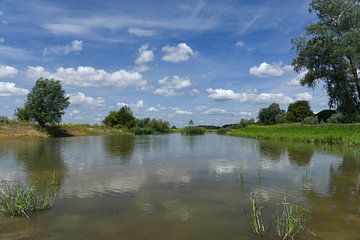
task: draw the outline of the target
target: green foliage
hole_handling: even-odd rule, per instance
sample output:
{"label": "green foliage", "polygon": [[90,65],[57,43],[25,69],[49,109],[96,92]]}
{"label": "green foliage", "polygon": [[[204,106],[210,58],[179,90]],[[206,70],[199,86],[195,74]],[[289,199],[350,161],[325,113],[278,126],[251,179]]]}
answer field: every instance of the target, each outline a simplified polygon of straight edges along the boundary
{"label": "green foliage", "polygon": [[280,114],[282,114],[286,111],[280,109],[280,105],[276,103],[272,103],[269,107],[260,109],[258,116],[259,122],[259,123],[267,125],[275,124],[276,122],[276,116]]}
{"label": "green foliage", "polygon": [[304,124],[309,125],[315,125],[319,123],[318,118],[317,116],[312,116],[314,117],[308,116],[310,117],[305,117],[303,121]]}
{"label": "green foliage", "polygon": [[299,201],[292,203],[287,202],[286,196],[284,199],[283,204],[282,202],[283,207],[282,211],[277,213],[275,217],[276,233],[277,238],[283,240],[293,240],[298,235],[306,230],[310,217],[310,213],[309,209],[305,208]]}
{"label": "green foliage", "polygon": [[205,134],[205,129],[201,127],[193,126],[189,126],[187,127],[186,127],[181,130],[181,134],[184,135],[189,135],[187,136],[196,135],[201,135]]}
{"label": "green foliage", "polygon": [[4,116],[0,116],[0,124],[5,124],[10,122],[10,119],[8,117]]}
{"label": "green foliage", "polygon": [[277,114],[275,117],[275,123],[278,124],[282,124],[287,122],[287,115],[284,111],[284,113]]}
{"label": "green foliage", "polygon": [[136,135],[149,135],[154,133],[154,129],[146,127],[134,127],[129,130]]}
{"label": "green foliage", "polygon": [[332,115],[336,113],[336,111],[334,110],[324,109],[326,110],[323,110],[317,113],[316,115],[318,118],[319,122],[327,122],[327,121],[331,116]]}
{"label": "green foliage", "polygon": [[313,88],[323,80],[329,97],[329,107],[338,107],[338,110],[344,114],[346,123],[353,121],[353,115],[360,113],[360,81],[358,71],[360,68],[360,5],[358,0],[312,0],[309,11],[317,13],[318,21],[307,26],[303,35],[293,40],[293,46],[298,55],[293,61],[294,68],[298,73],[307,70],[300,84],[305,85]]}
{"label": "green foliage", "polygon": [[128,106],[122,106],[119,111],[112,111],[107,115],[103,121],[104,124],[112,127],[116,125],[120,125],[126,127],[134,127],[134,123],[135,117],[134,118],[133,113],[131,110]]}
{"label": "green foliage", "polygon": [[337,124],[342,123],[343,123],[345,118],[343,114],[339,112],[337,113],[336,113],[332,115],[331,116],[327,121],[327,123]]}
{"label": "green foliage", "polygon": [[24,121],[35,120],[42,128],[47,124],[56,124],[61,122],[61,118],[64,113],[64,110],[70,105],[69,98],[65,96],[65,92],[62,88],[60,81],[49,79],[41,78],[36,81],[35,85],[30,92],[27,97],[24,108],[18,108],[15,114],[19,120]]}
{"label": "green foliage", "polygon": [[18,184],[10,185],[4,181],[3,187],[0,187],[0,210],[3,214],[11,216],[17,216],[21,215],[27,217],[32,213],[36,211],[48,209],[52,206],[56,198],[56,194],[53,188],[49,186],[45,189],[45,193],[41,195],[37,194],[34,187],[24,187]]}
{"label": "green foliage", "polygon": [[189,126],[193,126],[194,124],[193,120],[190,120],[188,124]]}
{"label": "green foliage", "polygon": [[294,103],[289,104],[287,114],[287,121],[290,122],[301,122],[303,121],[305,117],[313,116],[314,115],[312,111],[308,101],[306,101],[300,100],[302,101],[297,101]]}

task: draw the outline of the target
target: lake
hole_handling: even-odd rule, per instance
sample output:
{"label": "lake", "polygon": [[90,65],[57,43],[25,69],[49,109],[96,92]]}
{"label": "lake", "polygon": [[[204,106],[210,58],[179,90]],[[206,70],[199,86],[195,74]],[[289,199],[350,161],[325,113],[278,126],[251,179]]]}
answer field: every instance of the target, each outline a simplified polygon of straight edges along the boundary
{"label": "lake", "polygon": [[269,141],[263,141],[212,134],[201,136],[182,136],[178,134],[145,136],[108,136],[41,139],[8,139],[0,140],[0,178],[9,182],[33,185],[40,191],[44,188],[44,182],[51,171],[56,170],[61,186],[58,191],[58,196],[52,209],[34,214],[28,219],[21,217],[10,218],[0,215],[0,239],[72,239],[76,240],[123,239],[192,239],[196,240],[229,239],[257,239],[252,233],[248,224],[247,213],[250,209],[249,196],[256,196],[264,207],[263,211],[267,222],[271,222],[285,195],[290,199],[298,198],[311,208],[312,216],[309,229],[318,236],[307,233],[298,239],[360,239],[360,150],[347,148]]}

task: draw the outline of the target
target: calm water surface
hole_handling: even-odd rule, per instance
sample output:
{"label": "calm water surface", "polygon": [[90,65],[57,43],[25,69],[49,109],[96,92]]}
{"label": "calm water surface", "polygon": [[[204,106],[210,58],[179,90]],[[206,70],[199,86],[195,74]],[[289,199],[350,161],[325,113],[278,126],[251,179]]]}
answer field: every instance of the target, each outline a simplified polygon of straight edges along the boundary
{"label": "calm water surface", "polygon": [[[318,237],[306,234],[299,239],[360,239],[360,151],[345,148],[307,145],[253,140],[210,134],[203,136],[186,137],[176,134],[151,136],[119,136],[68,138],[63,138],[44,140],[0,140],[0,178],[8,181],[34,185],[40,192],[50,171],[57,170],[61,186],[53,209],[32,215],[29,219],[0,216],[0,239],[77,239],[81,240],[104,239],[207,239],[256,239],[249,230],[246,214],[249,209],[248,195],[255,194],[263,204],[265,217],[270,222],[284,195],[295,197],[300,194],[303,200],[312,210],[311,229]],[[245,171],[244,178],[239,176]]]}

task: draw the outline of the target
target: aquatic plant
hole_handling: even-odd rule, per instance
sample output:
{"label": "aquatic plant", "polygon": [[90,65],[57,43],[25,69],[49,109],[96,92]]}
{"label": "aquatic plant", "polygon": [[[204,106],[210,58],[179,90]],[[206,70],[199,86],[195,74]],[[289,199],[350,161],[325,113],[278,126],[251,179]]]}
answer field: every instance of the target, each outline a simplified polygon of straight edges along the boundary
{"label": "aquatic plant", "polygon": [[285,240],[292,240],[299,234],[305,231],[308,225],[309,220],[310,216],[310,211],[306,208],[298,201],[294,203],[288,203],[285,196],[282,204],[283,208],[281,212],[278,212],[275,218],[276,230],[276,235],[278,239]]}
{"label": "aquatic plant", "polygon": [[242,183],[244,183],[245,179],[245,169],[242,167],[240,167],[240,174],[239,175],[241,184]]}
{"label": "aquatic plant", "polygon": [[183,128],[181,132],[182,135],[190,135],[188,136],[195,135],[203,135],[205,133],[205,129],[201,127],[193,126],[190,126]]}
{"label": "aquatic plant", "polygon": [[154,133],[154,129],[146,127],[134,127],[130,129],[131,132],[136,135],[150,135]]}
{"label": "aquatic plant", "polygon": [[19,184],[15,184],[11,185],[4,181],[3,180],[3,185],[0,189],[0,212],[6,215],[13,216],[17,216],[21,215],[27,217],[32,213],[36,211],[43,210],[51,208],[55,200],[56,196],[56,189],[57,185],[53,185],[54,182],[50,182],[46,188],[44,194],[37,194],[34,187],[30,186],[30,187],[23,186]]}
{"label": "aquatic plant", "polygon": [[250,225],[252,230],[257,236],[261,236],[265,234],[265,226],[264,228],[262,213],[261,208],[258,203],[256,199],[250,197],[251,208],[251,212],[249,216],[248,215],[249,223]]}

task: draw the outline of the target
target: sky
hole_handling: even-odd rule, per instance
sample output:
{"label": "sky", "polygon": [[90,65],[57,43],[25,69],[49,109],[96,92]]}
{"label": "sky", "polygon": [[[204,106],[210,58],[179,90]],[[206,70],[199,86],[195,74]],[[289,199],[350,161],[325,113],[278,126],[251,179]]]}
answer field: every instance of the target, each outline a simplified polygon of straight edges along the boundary
{"label": "sky", "polygon": [[59,79],[71,103],[63,117],[63,123],[100,123],[109,111],[116,110],[125,105],[129,106],[139,118],[147,117],[164,119],[177,126],[184,126],[192,119],[196,125],[207,124],[221,125],[239,122],[241,118],[256,118],[259,109],[275,102],[280,104],[283,109],[296,100],[309,100],[314,113],[327,108],[328,97],[321,86],[315,89],[299,86],[299,80],[304,73],[296,73],[292,70],[291,63],[296,54],[292,49],[291,39],[302,34],[306,25],[316,21],[316,16],[308,12],[309,0],[236,0],[146,1],[142,0],[120,1],[80,0],[76,1],[0,0],[0,115],[13,117],[15,109],[23,105],[27,95],[39,77]]}

